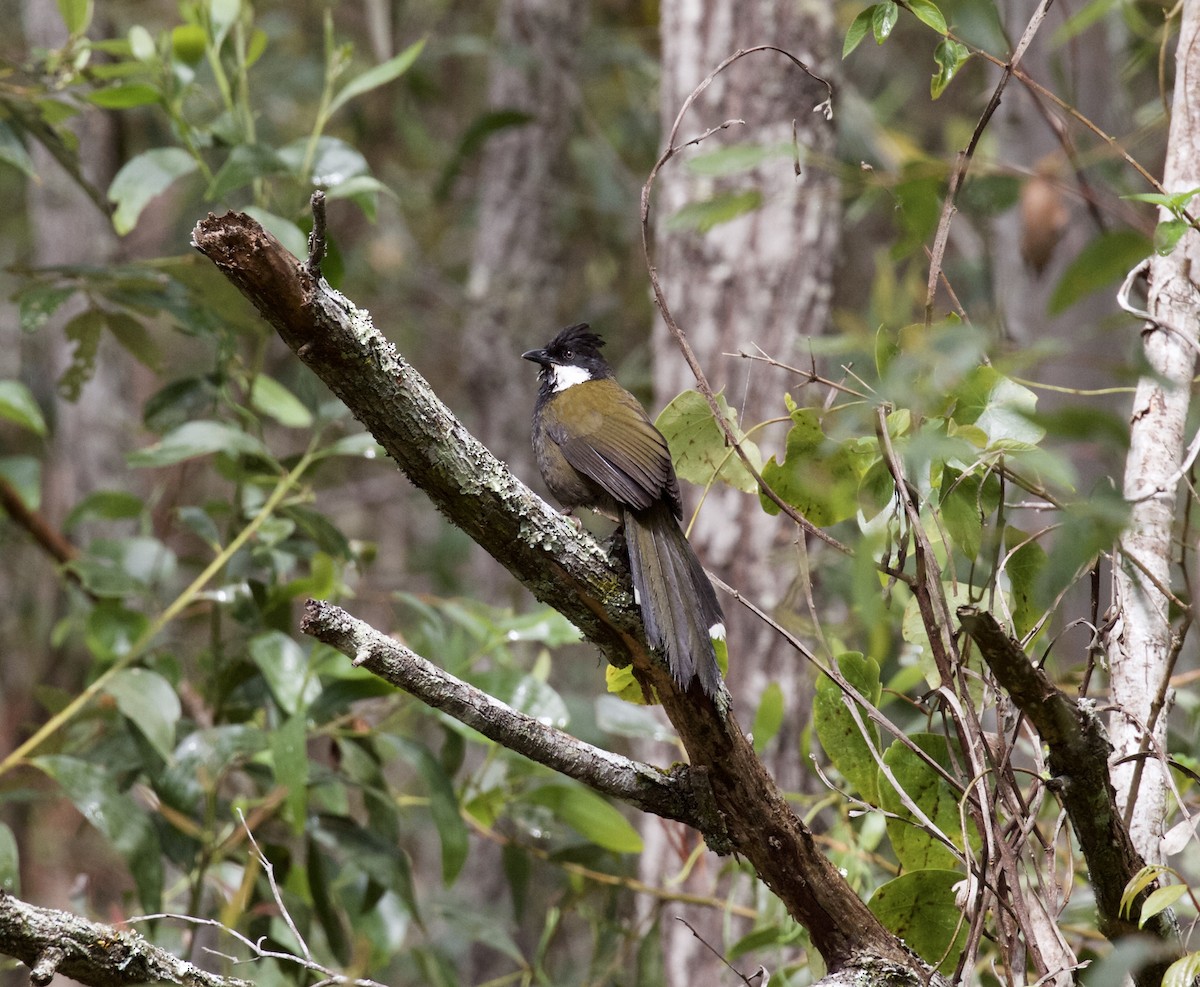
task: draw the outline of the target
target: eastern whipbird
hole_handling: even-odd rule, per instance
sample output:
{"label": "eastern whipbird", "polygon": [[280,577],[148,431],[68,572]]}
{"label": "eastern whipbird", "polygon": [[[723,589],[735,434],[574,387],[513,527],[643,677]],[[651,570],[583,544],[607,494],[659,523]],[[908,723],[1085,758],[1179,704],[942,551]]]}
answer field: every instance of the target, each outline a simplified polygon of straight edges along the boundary
{"label": "eastern whipbird", "polygon": [[635,397],[620,385],[599,350],[605,342],[584,323],[565,328],[544,348],[524,352],[523,358],[539,364],[539,390],[533,414],[533,447],[540,472],[551,493],[569,511],[583,506],[614,517],[622,522],[635,594],[650,646],[664,654],[676,684],[685,692],[696,679],[707,696],[716,697],[723,688],[712,637],[724,638],[723,613],[712,585],[680,527],[682,509],[679,488],[667,443]]}

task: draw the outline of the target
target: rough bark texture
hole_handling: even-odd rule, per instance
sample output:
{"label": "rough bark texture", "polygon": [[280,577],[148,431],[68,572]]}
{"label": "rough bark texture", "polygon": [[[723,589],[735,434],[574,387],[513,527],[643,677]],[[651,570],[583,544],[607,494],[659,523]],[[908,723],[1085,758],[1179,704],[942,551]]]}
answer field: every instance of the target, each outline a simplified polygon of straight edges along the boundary
{"label": "rough bark texture", "polygon": [[762,880],[806,929],[831,971],[865,966],[880,960],[918,972],[924,967],[883,928],[834,867],[816,848],[812,834],[788,805],[729,710],[707,699],[697,687],[685,694],[676,691],[669,673],[649,652],[623,576],[592,541],[530,492],[449,414],[415,372],[371,325],[369,317],[312,277],[248,216],[232,215],[200,222],[193,241],[254,304],[298,355],[367,426],[414,483],[421,487],[441,511],[498,559],[539,598],[554,605],[615,661],[630,663],[644,687],[655,689],[685,748],[696,776],[703,774],[733,850],[751,863]]}
{"label": "rough bark texture", "polygon": [[[1170,698],[1168,687],[1174,637],[1164,589],[1170,586],[1174,523],[1181,476],[1180,468],[1200,321],[1200,295],[1192,273],[1200,269],[1200,233],[1190,229],[1170,254],[1150,260],[1148,311],[1152,320],[1143,327],[1143,348],[1149,372],[1139,383],[1132,408],[1130,447],[1125,472],[1124,493],[1132,505],[1132,519],[1120,543],[1115,581],[1120,617],[1108,640],[1112,700],[1118,709],[1109,728],[1118,759],[1133,758],[1114,766],[1114,781],[1136,845],[1148,862],[1159,863],[1168,790],[1164,756]],[[1170,194],[1200,187],[1200,0],[1185,0],[1176,57],[1176,81],[1163,184]]]}
{"label": "rough bark texture", "polygon": [[[671,310],[685,332],[711,382],[748,425],[784,415],[783,392],[795,382],[780,371],[722,354],[761,350],[785,362],[804,361],[803,340],[826,331],[838,241],[839,208],[836,181],[821,163],[832,156],[836,128],[812,108],[827,97],[824,89],[776,52],[761,52],[742,59],[718,76],[693,106],[679,134],[684,140],[732,118],[745,120],[672,161],[659,175],[654,200],[655,262]],[[828,4],[771,0],[664,0],[661,9],[662,64],[661,119],[665,133],[694,87],[724,59],[739,49],[767,43],[787,49],[821,75],[830,76],[834,10]],[[760,510],[756,498],[719,485],[709,492],[691,538],[706,566],[789,624],[786,614],[804,610],[796,580],[802,558],[795,545],[796,531]],[[778,635],[739,606],[726,607],[730,649],[730,688],[746,708],[755,708],[767,683],[779,683],[790,709],[778,738],[764,756],[784,789],[804,788],[802,759],[795,755],[812,696],[808,671]],[[804,173],[797,177],[787,156],[773,158],[751,172],[717,180],[688,170],[685,158],[737,143],[789,145],[795,120]],[[704,233],[668,229],[666,220],[684,206],[725,191],[761,190],[762,207]],[[668,974],[672,985],[711,981],[720,976],[716,958],[679,922],[664,922]],[[654,332],[654,382],[659,406],[695,383],[661,322]],[[643,877],[660,881],[683,863],[670,847],[670,834],[651,821],[644,834],[651,850],[642,857]],[[720,942],[720,916],[690,916],[710,942]],[[712,883],[713,875],[699,868],[692,873],[692,887]],[[755,435],[756,441],[782,443],[782,430]]]}
{"label": "rough bark texture", "polygon": [[[821,164],[833,151],[835,127],[812,109],[827,96],[825,89],[775,52],[762,52],[742,59],[718,76],[695,103],[680,133],[686,139],[733,117],[746,120],[689,151],[662,171],[655,190],[655,261],[671,312],[685,331],[715,390],[723,390],[728,403],[750,424],[786,414],[781,395],[794,382],[786,373],[722,354],[761,349],[786,362],[803,358],[803,341],[826,330],[837,249],[839,212],[836,181]],[[834,14],[827,4],[791,4],[768,0],[669,0],[662,5],[663,73],[661,115],[666,132],[692,89],[725,58],[740,48],[769,43],[786,49],[828,78]],[[793,532],[760,511],[753,497],[719,486],[710,491],[692,539],[706,565],[770,610],[783,603],[793,587],[783,574],[797,572]],[[795,657],[769,628],[731,607],[728,623],[732,657],[731,686],[738,696],[757,697],[766,683],[774,681],[799,702],[805,694]],[[686,166],[686,157],[715,150],[719,143],[789,144],[795,120],[804,173],[797,177],[787,156],[772,159],[749,173],[719,180],[694,174]],[[668,229],[665,221],[684,206],[723,191],[757,188],[763,195],[762,207],[704,233]],[[662,404],[695,383],[662,325],[655,330],[655,390]],[[800,786],[793,731],[778,740],[780,782],[786,787]],[[770,445],[770,432],[754,437]]]}

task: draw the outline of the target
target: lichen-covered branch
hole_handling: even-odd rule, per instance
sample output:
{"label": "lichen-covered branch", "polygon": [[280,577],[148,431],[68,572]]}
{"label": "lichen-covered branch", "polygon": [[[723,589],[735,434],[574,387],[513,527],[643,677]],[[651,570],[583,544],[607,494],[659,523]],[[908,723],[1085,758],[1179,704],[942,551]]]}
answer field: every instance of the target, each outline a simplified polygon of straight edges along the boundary
{"label": "lichen-covered branch", "polygon": [[17,958],[30,968],[32,984],[43,987],[58,973],[91,987],[118,987],[147,983],[179,984],[188,987],[253,987],[252,982],[209,973],[153,944],[135,931],[99,924],[62,911],[31,905],[0,889],[0,953]]}

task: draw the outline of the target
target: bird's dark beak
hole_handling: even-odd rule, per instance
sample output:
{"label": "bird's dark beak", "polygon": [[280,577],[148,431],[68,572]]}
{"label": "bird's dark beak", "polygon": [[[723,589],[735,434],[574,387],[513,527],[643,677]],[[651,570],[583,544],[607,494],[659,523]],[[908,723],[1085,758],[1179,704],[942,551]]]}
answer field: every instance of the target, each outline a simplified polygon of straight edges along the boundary
{"label": "bird's dark beak", "polygon": [[533,349],[523,353],[522,358],[539,364],[544,367],[552,365],[555,362],[549,357],[544,349]]}

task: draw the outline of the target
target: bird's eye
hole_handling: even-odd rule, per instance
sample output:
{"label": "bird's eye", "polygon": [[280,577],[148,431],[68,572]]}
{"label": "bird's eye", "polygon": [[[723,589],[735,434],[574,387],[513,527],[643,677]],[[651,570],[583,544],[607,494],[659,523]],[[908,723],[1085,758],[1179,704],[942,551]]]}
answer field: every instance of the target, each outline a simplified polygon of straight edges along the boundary
{"label": "bird's eye", "polygon": [[574,354],[572,348],[565,349],[563,354],[566,359],[572,359]]}

